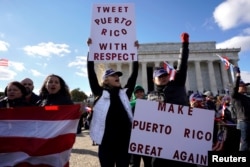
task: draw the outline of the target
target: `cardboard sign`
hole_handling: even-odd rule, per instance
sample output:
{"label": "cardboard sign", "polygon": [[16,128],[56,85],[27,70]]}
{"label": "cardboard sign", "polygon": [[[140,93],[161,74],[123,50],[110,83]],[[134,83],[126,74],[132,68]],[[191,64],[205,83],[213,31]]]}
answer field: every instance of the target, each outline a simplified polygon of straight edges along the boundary
{"label": "cardboard sign", "polygon": [[132,128],[132,132],[130,140],[129,153],[137,154],[160,158],[173,160],[202,165],[208,165],[208,151],[212,150],[213,129],[214,121],[214,111],[212,110],[193,108],[186,106],[163,103],[138,99],[136,103],[134,118]]}
{"label": "cardboard sign", "polygon": [[137,60],[137,47],[134,46],[136,40],[135,25],[135,18],[134,20],[135,13],[133,4],[94,4],[93,6],[91,26],[91,37],[92,43],[89,47],[89,61],[95,61],[116,62],[120,61],[124,62],[125,61],[129,62]]}

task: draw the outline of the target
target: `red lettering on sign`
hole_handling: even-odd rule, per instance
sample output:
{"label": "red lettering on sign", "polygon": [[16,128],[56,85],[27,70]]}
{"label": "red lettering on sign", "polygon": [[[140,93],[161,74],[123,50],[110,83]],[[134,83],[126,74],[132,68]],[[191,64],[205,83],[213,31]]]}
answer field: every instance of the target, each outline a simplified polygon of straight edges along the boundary
{"label": "red lettering on sign", "polygon": [[129,148],[131,152],[138,153],[147,154],[145,155],[154,156],[158,156],[158,158],[161,154],[162,149],[163,149],[162,147],[158,147],[147,145],[132,143],[131,143]]}
{"label": "red lettering on sign", "polygon": [[201,140],[205,139],[206,141],[210,141],[212,138],[212,133],[210,132],[204,132],[200,130],[191,130],[187,128],[185,128],[184,133],[184,137],[189,138]]}

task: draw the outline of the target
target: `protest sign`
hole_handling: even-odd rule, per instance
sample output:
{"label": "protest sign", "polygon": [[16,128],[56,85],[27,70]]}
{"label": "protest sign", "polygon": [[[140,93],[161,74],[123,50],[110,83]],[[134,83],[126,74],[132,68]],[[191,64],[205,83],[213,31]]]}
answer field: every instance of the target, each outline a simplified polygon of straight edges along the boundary
{"label": "protest sign", "polygon": [[91,27],[91,35],[90,37],[92,41],[91,45],[89,47],[89,61],[115,62],[122,61],[129,62],[137,60],[137,47],[134,45],[136,40],[135,25],[135,13],[133,4],[128,3],[128,4],[93,4]]}
{"label": "protest sign", "polygon": [[166,103],[159,103],[159,102],[137,99],[130,141],[129,150],[130,153],[173,160],[202,165],[208,165],[208,153],[212,148],[214,115],[214,111],[196,108],[192,108],[187,106],[177,105]]}

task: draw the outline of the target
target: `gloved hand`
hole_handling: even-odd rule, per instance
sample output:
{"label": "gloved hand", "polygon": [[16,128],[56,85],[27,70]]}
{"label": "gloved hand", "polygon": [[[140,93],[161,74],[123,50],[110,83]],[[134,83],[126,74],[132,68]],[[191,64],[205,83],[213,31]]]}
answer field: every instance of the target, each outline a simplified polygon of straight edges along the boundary
{"label": "gloved hand", "polygon": [[185,32],[181,34],[181,41],[184,42],[189,42],[189,34]]}
{"label": "gloved hand", "polygon": [[236,73],[240,73],[240,68],[238,66],[234,66],[233,71]]}

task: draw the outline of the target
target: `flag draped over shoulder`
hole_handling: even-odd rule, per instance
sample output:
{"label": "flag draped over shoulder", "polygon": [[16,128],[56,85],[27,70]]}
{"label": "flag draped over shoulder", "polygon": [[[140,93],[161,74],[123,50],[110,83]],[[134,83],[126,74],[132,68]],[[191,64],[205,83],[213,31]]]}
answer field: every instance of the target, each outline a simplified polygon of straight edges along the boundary
{"label": "flag draped over shoulder", "polygon": [[6,59],[0,59],[0,66],[8,66],[8,60]]}
{"label": "flag draped over shoulder", "polygon": [[80,115],[80,105],[64,105],[60,106],[32,107],[23,107],[8,109],[0,109],[0,166],[11,166],[24,167],[28,166],[45,167],[64,167],[69,166],[69,160],[72,148],[75,141],[77,127]]}
{"label": "flag draped over shoulder", "polygon": [[176,70],[166,61],[164,61],[163,66],[163,68],[167,71],[170,76],[170,80],[169,78],[170,82],[172,80],[174,80],[176,72]]}

